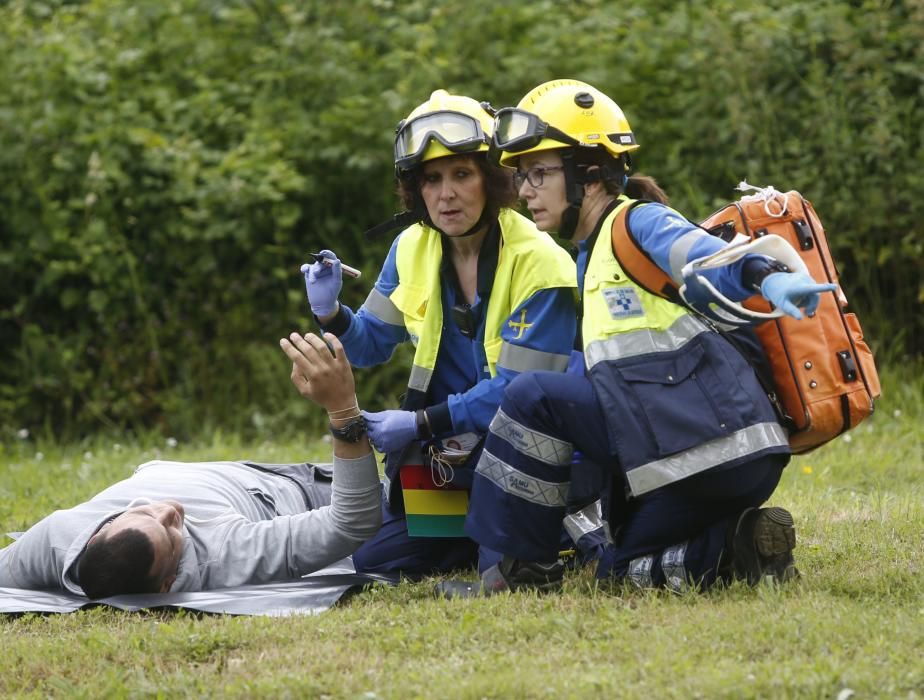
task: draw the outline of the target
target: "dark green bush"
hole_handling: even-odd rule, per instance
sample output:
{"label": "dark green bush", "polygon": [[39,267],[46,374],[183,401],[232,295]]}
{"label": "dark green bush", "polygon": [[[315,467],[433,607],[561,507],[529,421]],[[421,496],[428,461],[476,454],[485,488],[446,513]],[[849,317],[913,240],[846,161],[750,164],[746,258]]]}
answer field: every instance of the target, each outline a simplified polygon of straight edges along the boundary
{"label": "dark green bush", "polygon": [[[342,299],[357,308],[372,284],[389,242],[365,243],[361,231],[393,213],[391,142],[395,123],[438,86],[509,105],[537,83],[556,77],[580,77],[612,95],[625,110],[641,143],[639,169],[659,177],[680,210],[699,218],[732,197],[738,180],[800,190],[814,202],[828,229],[846,288],[877,350],[920,352],[924,161],[924,4],[838,1],[785,2],[640,3],[628,6],[589,0],[574,3],[426,2],[289,3],[204,0],[52,2],[11,1],[0,5],[0,235],[0,425],[64,435],[145,426],[184,435],[210,423],[268,432],[299,427],[319,418],[288,386],[288,369],[275,341],[289,330],[310,328],[298,267],[307,251],[329,246],[366,273],[362,282],[346,282]],[[387,368],[359,371],[361,399],[373,409],[394,405],[406,375],[407,351]]]}

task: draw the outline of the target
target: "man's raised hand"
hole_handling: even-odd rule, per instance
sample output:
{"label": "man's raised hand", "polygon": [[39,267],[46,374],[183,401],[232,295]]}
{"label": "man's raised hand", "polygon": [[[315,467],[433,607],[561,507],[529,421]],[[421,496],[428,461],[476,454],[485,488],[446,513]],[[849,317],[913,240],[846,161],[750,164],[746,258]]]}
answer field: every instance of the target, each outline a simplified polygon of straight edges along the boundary
{"label": "man's raised hand", "polygon": [[351,367],[339,339],[331,333],[325,333],[323,339],[314,333],[308,333],[303,336],[294,332],[287,338],[280,339],[280,346],[292,362],[291,380],[301,395],[311,400],[332,413],[355,405],[355,385]]}

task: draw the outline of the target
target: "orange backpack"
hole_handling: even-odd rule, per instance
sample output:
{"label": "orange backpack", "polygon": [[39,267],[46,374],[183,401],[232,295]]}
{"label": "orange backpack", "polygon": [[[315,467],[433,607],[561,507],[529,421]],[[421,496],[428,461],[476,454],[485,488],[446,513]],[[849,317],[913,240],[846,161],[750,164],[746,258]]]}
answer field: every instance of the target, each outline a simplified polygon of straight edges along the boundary
{"label": "orange backpack", "polygon": [[[799,320],[785,316],[757,323],[754,331],[767,356],[774,386],[768,392],[772,401],[782,410],[792,450],[797,454],[810,451],[852,428],[874,411],[874,400],[880,396],[880,383],[872,354],[865,341],[856,315],[845,312],[847,301],[839,285],[835,292],[822,294],[816,314]],[[838,282],[838,272],[831,256],[823,227],[811,204],[795,191],[780,193],[769,187],[719,209],[700,224],[703,228],[729,242],[739,233],[752,240],[774,233],[791,244],[805,264],[808,272],[817,282]],[[649,259],[636,243],[626,225],[627,206],[614,223],[612,235],[614,252],[626,274],[638,284],[654,294],[683,304],[676,283]],[[761,295],[755,295],[741,304],[747,309],[767,313],[772,307]]]}

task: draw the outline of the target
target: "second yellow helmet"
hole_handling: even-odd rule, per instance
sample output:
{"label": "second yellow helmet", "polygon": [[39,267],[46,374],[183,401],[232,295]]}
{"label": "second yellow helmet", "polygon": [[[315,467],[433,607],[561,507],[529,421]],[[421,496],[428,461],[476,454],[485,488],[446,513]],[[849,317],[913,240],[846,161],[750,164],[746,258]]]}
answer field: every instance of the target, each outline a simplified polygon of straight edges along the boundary
{"label": "second yellow helmet", "polygon": [[634,151],[639,147],[627,119],[619,106],[609,97],[587,83],[569,79],[548,81],[536,87],[521,99],[516,108],[499,109],[496,117],[493,140],[495,147],[501,151],[500,165],[513,166],[519,156],[539,151],[577,146],[599,146],[618,158],[623,153]]}

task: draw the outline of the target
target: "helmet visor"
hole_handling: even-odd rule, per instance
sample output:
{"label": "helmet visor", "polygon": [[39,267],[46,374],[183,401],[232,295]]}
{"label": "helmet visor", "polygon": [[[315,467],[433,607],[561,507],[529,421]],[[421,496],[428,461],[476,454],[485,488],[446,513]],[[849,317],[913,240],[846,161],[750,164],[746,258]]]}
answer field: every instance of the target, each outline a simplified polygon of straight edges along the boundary
{"label": "helmet visor", "polygon": [[454,153],[464,153],[478,150],[483,145],[487,144],[488,140],[478,120],[461,112],[449,111],[438,111],[429,113],[413,119],[400,126],[397,133],[395,143],[395,165],[401,169],[407,169],[416,165],[421,161],[429,143],[434,139],[438,141],[450,151]]}
{"label": "helmet visor", "polygon": [[545,122],[536,115],[528,111],[516,108],[504,108],[497,112],[493,137],[493,143],[495,147],[503,151],[516,152],[524,151],[535,147],[546,137],[560,142],[564,145],[579,145],[577,140]]}

